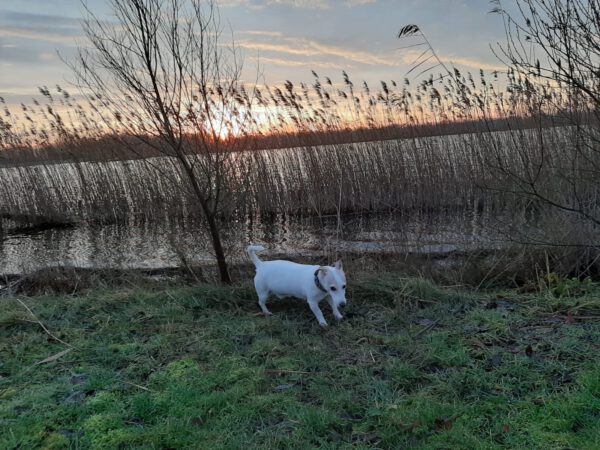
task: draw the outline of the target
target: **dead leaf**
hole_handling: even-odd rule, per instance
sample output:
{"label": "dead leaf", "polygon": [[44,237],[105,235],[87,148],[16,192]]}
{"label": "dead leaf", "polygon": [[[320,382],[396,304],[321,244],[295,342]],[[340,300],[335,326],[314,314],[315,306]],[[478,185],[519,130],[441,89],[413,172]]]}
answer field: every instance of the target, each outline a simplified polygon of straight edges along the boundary
{"label": "dead leaf", "polygon": [[49,357],[46,358],[40,361],[35,363],[34,366],[52,362],[57,360],[68,353],[72,351],[72,348],[69,348]]}
{"label": "dead leaf", "polygon": [[508,433],[510,430],[510,426],[508,424],[504,424],[502,429],[503,433]]}

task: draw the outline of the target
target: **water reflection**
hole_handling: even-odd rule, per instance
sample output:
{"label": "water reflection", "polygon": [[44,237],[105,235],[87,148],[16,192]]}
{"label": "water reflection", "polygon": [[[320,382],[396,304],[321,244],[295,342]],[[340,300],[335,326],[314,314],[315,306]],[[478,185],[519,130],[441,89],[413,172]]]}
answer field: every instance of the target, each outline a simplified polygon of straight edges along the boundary
{"label": "water reflection", "polygon": [[[468,250],[501,245],[502,238],[495,226],[496,220],[488,213],[483,213],[474,208],[467,211],[430,214],[412,214],[344,215],[339,220],[336,216],[300,218],[281,215],[255,218],[229,224],[225,233],[227,247],[232,261],[245,259],[244,248],[249,242],[266,244],[271,252],[292,255],[320,254],[324,251],[391,252],[447,252],[455,250]],[[61,229],[52,229],[29,233],[5,233],[0,246],[0,273],[22,273],[50,266],[65,265],[88,268],[158,268],[179,266],[183,255],[188,262],[203,263],[212,262],[209,241],[200,224],[189,222],[132,225],[81,226]]]}

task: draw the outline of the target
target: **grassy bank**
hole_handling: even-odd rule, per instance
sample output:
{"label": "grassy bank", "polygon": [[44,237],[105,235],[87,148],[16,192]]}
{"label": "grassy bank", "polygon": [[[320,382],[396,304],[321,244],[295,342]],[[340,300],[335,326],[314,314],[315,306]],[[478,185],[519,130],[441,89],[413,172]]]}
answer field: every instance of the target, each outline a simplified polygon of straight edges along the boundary
{"label": "grassy bank", "polygon": [[[531,449],[600,448],[600,323],[600,288],[587,283],[529,293],[464,291],[438,287],[418,279],[401,279],[391,274],[355,279],[350,285],[347,319],[322,331],[305,304],[288,301],[273,302],[271,319],[259,316],[252,285],[108,288],[80,296],[0,298],[0,448],[174,448],[238,449],[331,448],[526,448]],[[332,323],[331,313],[324,307],[326,318]]]}

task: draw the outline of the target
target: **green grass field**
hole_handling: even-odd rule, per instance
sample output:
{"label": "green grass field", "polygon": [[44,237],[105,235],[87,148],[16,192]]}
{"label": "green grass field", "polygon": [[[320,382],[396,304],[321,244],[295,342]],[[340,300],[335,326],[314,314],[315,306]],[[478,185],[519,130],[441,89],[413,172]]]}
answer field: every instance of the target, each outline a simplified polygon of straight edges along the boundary
{"label": "green grass field", "polygon": [[551,449],[600,449],[600,288],[590,283],[560,293],[547,291],[525,294],[514,291],[481,292],[437,287],[421,279],[402,279],[389,274],[377,277],[365,276],[350,283],[348,317],[336,326],[327,305],[322,306],[331,327],[322,331],[305,303],[290,300],[272,302],[273,318],[261,317],[251,284],[226,287],[207,285],[159,288],[151,287],[108,289],[79,296],[19,298],[0,298],[0,449],[65,448],[118,449],[352,449],[468,449],[472,448]]}

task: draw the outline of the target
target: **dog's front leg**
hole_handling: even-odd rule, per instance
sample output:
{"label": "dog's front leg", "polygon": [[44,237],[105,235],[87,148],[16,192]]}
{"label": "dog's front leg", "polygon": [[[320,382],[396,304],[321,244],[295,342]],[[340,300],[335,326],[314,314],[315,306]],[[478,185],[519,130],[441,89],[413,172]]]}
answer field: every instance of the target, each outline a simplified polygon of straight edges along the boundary
{"label": "dog's front leg", "polygon": [[310,308],[314,314],[317,319],[319,323],[322,327],[327,327],[327,323],[320,309],[317,301],[312,300],[308,300],[308,303]]}
{"label": "dog's front leg", "polygon": [[339,321],[343,318],[342,314],[340,313],[338,308],[331,297],[329,296],[328,295],[327,300],[331,308],[335,318]]}

